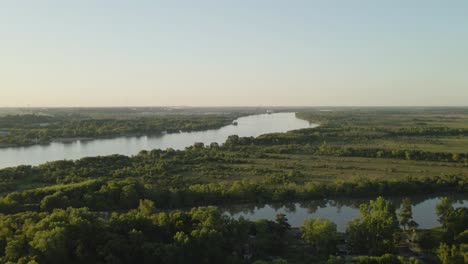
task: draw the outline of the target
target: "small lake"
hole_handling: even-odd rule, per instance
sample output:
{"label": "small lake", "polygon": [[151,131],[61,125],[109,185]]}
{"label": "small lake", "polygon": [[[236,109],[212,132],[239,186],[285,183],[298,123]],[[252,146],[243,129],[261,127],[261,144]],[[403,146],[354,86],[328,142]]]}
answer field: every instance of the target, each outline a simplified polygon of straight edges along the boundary
{"label": "small lake", "polygon": [[72,160],[87,157],[109,155],[113,154],[132,155],[136,154],[142,150],[163,149],[169,148],[180,149],[190,146],[197,142],[202,142],[209,145],[211,142],[224,143],[228,136],[233,135],[237,135],[243,137],[257,136],[270,133],[285,132],[292,130],[318,126],[301,119],[296,118],[295,113],[276,113],[274,114],[265,114],[242,117],[236,120],[237,125],[229,125],[219,129],[191,132],[172,133],[154,136],[143,136],[121,137],[83,141],[78,140],[71,143],[55,142],[45,145],[37,145],[25,147],[0,148],[0,168],[22,165],[37,165],[50,161],[67,159]]}
{"label": "small lake", "polygon": [[[348,199],[344,200],[315,200],[296,203],[290,203],[258,205],[239,205],[226,207],[222,208],[226,214],[237,219],[242,216],[246,219],[254,221],[260,219],[275,220],[277,214],[282,213],[286,215],[292,227],[298,227],[302,226],[305,220],[311,218],[325,218],[335,223],[339,232],[344,232],[349,221],[360,216],[359,211],[359,205],[363,203],[368,203],[370,199]],[[438,218],[435,212],[435,207],[443,197],[425,197],[415,197],[411,198],[412,204],[413,219],[419,224],[419,228],[432,228],[440,225]],[[455,196],[455,200],[454,207],[466,207],[468,204],[468,197],[464,196],[459,197]],[[398,209],[401,204],[401,198],[389,198]]]}

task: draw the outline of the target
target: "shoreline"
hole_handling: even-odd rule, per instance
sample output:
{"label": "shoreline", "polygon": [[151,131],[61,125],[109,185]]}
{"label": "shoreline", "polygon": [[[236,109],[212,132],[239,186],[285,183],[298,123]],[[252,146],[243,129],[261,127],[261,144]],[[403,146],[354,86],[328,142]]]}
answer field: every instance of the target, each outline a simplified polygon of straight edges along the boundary
{"label": "shoreline", "polygon": [[[232,125],[235,126],[235,122],[240,118],[258,115],[263,115],[267,113],[262,113],[260,114],[256,114],[242,115],[231,121],[229,123],[227,122],[221,126],[217,127],[199,129],[189,130],[169,131],[165,130],[160,132],[148,133],[133,133],[114,135],[101,136],[87,137],[73,137],[53,138],[46,142],[25,144],[4,144],[0,143],[0,149],[15,148],[25,148],[35,146],[46,146],[52,143],[60,143],[69,144],[74,143],[80,141],[88,141],[108,139],[113,139],[121,137],[140,137],[149,136],[147,137],[155,136],[159,136],[169,134],[185,133],[206,131],[215,130]],[[296,118],[307,121],[307,120],[300,118],[296,116],[297,112],[290,112],[295,114]],[[279,113],[289,113],[287,112],[276,112]]]}
{"label": "shoreline", "polygon": [[123,137],[129,138],[130,137],[159,136],[167,134],[172,134],[185,133],[205,131],[214,130],[222,128],[226,126],[232,125],[232,123],[216,128],[203,129],[197,130],[191,130],[185,131],[186,130],[175,131],[170,131],[172,132],[165,131],[154,133],[134,133],[114,135],[103,136],[89,137],[76,137],[54,138],[46,142],[17,145],[19,144],[0,144],[0,149],[11,148],[17,148],[37,146],[46,146],[52,143],[65,143],[63,144],[74,143],[80,141],[88,141],[109,139],[113,139]]}
{"label": "shoreline", "polygon": [[63,144],[73,143],[79,141],[88,141],[106,139],[113,139],[121,137],[133,137],[154,136],[158,136],[168,134],[173,134],[185,132],[196,132],[213,130],[220,129],[227,126],[233,125],[239,118],[256,115],[262,115],[260,114],[249,114],[245,115],[239,115],[234,119],[227,122],[220,126],[203,128],[190,130],[167,131],[167,130],[157,132],[149,133],[131,133],[111,135],[102,136],[82,137],[72,137],[54,138],[50,139],[46,142],[40,142],[34,143],[34,142],[23,144],[0,143],[0,149],[15,148],[22,148],[36,146],[44,146],[49,145],[52,143],[65,143]]}

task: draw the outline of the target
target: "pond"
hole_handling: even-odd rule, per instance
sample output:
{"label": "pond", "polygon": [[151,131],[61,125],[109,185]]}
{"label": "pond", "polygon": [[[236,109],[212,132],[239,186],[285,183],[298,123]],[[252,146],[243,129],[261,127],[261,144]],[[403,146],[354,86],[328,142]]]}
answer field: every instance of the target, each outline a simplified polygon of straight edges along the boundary
{"label": "pond", "polygon": [[243,137],[257,136],[270,133],[285,132],[292,130],[318,126],[301,119],[296,118],[295,113],[276,113],[272,114],[264,114],[242,117],[236,120],[237,125],[229,125],[219,129],[191,132],[172,133],[155,136],[143,136],[121,137],[83,141],[79,140],[67,143],[61,142],[55,142],[45,145],[38,145],[23,147],[0,148],[0,168],[22,165],[37,165],[50,161],[68,159],[79,159],[85,157],[99,156],[115,154],[130,155],[136,154],[142,150],[163,149],[169,148],[180,149],[190,146],[197,142],[202,142],[209,145],[211,142],[224,143],[228,136],[233,135],[237,135]]}
{"label": "pond", "polygon": [[[349,221],[360,216],[359,211],[359,205],[363,203],[368,203],[370,199],[359,199],[327,200],[314,200],[297,203],[281,204],[249,205],[239,205],[226,207],[222,208],[226,214],[236,219],[240,217],[254,221],[260,219],[274,220],[277,214],[282,213],[286,215],[292,227],[298,227],[303,225],[304,220],[311,218],[325,218],[335,223],[339,232],[344,232]],[[436,203],[437,205],[443,197],[424,197],[411,197],[413,216],[414,220],[419,224],[419,228],[425,229],[440,226],[435,210]],[[454,207],[468,206],[468,197],[464,196],[451,196],[456,201]],[[389,198],[398,209],[401,204],[401,198]]]}

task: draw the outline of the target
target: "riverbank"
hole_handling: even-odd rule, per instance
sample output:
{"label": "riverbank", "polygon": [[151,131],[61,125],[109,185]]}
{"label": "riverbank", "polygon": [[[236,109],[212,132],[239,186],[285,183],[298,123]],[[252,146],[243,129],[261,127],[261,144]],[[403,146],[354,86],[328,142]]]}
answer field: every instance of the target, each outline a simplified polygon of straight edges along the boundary
{"label": "riverbank", "polygon": [[55,142],[72,142],[77,139],[92,139],[94,140],[121,137],[127,137],[147,135],[156,136],[165,133],[176,133],[182,131],[189,132],[216,129],[232,124],[232,122],[241,117],[250,115],[251,113],[246,112],[242,113],[210,114],[164,115],[138,116],[130,117],[126,116],[109,118],[97,118],[76,116],[68,117],[47,117],[35,115],[24,115],[0,117],[0,125],[1,129],[8,130],[8,134],[3,133],[0,137],[0,147],[24,147],[49,144]]}
{"label": "riverbank", "polygon": [[[148,134],[132,133],[127,136],[111,137],[69,137],[59,139],[46,145],[36,145],[25,147],[0,149],[0,168],[5,167],[23,165],[37,165],[56,160],[71,159],[73,160],[85,157],[99,156],[116,154],[127,155],[134,155],[143,150],[164,149],[168,148],[179,149],[184,149],[198,142],[208,145],[213,142],[220,144],[224,143],[229,136],[233,135],[237,135],[245,137],[254,137],[263,134],[285,132],[291,130],[311,127],[308,121],[301,120],[296,118],[294,113],[278,113],[276,114],[249,115],[234,119],[239,124],[233,125],[231,119],[225,120],[222,127],[205,130],[194,129],[190,130],[174,131],[167,129],[156,134]],[[77,139],[85,139],[80,141]]]}
{"label": "riverbank", "polygon": [[[359,198],[361,199],[351,198],[346,199],[344,198],[339,199],[331,197],[327,199],[317,200],[311,200],[280,203],[260,204],[242,204],[227,206],[220,206],[220,209],[225,212],[228,216],[238,219],[241,217],[253,221],[260,219],[274,220],[277,214],[285,214],[292,227],[298,227],[302,226],[305,220],[311,218],[322,218],[327,219],[337,224],[337,230],[341,232],[345,231],[349,221],[359,216],[359,206],[377,197]],[[436,204],[440,203],[442,197],[449,197],[454,200],[454,204],[455,208],[468,206],[468,194],[439,193],[432,195],[413,195],[405,194],[404,197],[410,199],[413,209],[413,218],[419,224],[419,228],[428,229],[440,226],[435,209]],[[402,202],[403,196],[386,196],[385,198],[393,203],[396,208],[400,208]]]}

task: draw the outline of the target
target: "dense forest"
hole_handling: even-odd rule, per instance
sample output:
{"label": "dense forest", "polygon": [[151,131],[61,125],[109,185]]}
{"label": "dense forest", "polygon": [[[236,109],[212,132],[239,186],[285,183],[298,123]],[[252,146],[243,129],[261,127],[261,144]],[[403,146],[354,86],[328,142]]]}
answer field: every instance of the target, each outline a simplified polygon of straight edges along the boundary
{"label": "dense forest", "polygon": [[242,218],[236,220],[228,217],[215,207],[198,207],[183,211],[178,210],[165,212],[157,210],[153,202],[148,200],[140,200],[137,207],[127,212],[115,212],[111,214],[91,211],[87,208],[54,209],[49,212],[26,212],[8,215],[0,215],[0,250],[2,263],[220,263],[253,263],[257,264],[270,263],[322,263],[331,264],[346,263],[345,257],[337,255],[339,247],[345,236],[348,249],[356,254],[372,255],[355,257],[350,260],[354,263],[424,263],[417,257],[405,258],[398,256],[400,242],[408,240],[426,250],[435,250],[442,264],[459,264],[466,263],[468,216],[468,208],[454,208],[450,199],[444,199],[436,208],[442,227],[435,232],[430,230],[421,231],[416,229],[418,224],[413,221],[410,202],[404,203],[398,216],[392,203],[379,196],[378,198],[360,206],[361,216],[350,222],[345,234],[338,233],[333,222],[320,218],[306,220],[300,230],[292,229],[284,215],[278,214],[275,221],[267,220],[248,221]]}
{"label": "dense forest", "polygon": [[[356,263],[421,263],[414,259],[400,260],[397,245],[401,241],[412,241],[437,258],[425,262],[462,263],[467,260],[467,207],[455,208],[447,198],[437,208],[441,227],[434,230],[419,230],[411,220],[411,202],[401,204],[406,214],[396,216],[395,205],[377,196],[458,193],[466,196],[468,189],[468,111],[464,109],[337,109],[333,111],[311,110],[297,113],[299,118],[318,123],[320,127],[246,138],[232,135],[222,144],[196,144],[183,150],[145,150],[132,157],[116,155],[50,162],[37,166],[19,166],[0,170],[0,209],[1,217],[0,250],[3,262],[24,263],[306,263],[344,263],[336,248],[341,236],[336,234],[336,225],[326,220],[312,219],[305,222],[301,230],[292,229],[283,216],[279,215],[276,221],[252,221],[230,219],[212,205],[296,201],[337,197],[362,197],[374,200],[361,206],[361,217],[349,223],[345,236],[350,250],[354,255],[368,255],[372,257],[355,257]],[[159,119],[157,129],[214,126],[231,121],[239,114],[224,114],[191,118],[180,116],[163,115],[149,119],[132,118],[133,125]],[[5,128],[9,122],[30,131],[28,118],[50,118],[25,116],[16,120],[10,115],[1,119]],[[126,124],[126,119],[90,120],[91,124],[111,122],[110,128]],[[428,240],[435,242],[429,245],[423,243]]]}

